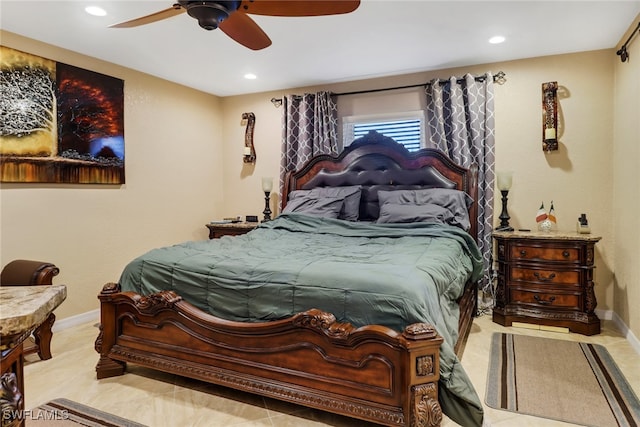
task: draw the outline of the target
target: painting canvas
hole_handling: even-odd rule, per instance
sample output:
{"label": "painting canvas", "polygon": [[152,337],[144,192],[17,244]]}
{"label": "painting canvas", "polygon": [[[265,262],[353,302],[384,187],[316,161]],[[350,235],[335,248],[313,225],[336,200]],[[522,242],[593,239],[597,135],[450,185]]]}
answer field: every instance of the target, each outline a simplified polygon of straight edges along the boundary
{"label": "painting canvas", "polygon": [[124,82],[120,79],[54,61],[6,47],[0,45],[0,88],[2,95],[0,102],[0,176],[2,182],[110,184],[123,184],[125,175],[124,162],[125,153],[124,136]]}

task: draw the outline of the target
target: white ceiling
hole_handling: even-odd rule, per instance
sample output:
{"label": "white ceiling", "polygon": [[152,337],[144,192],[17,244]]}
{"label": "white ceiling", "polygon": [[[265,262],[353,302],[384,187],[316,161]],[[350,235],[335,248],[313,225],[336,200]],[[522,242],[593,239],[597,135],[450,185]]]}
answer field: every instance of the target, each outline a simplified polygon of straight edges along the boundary
{"label": "white ceiling", "polygon": [[[139,17],[170,7],[172,0],[134,1],[62,1],[0,0],[0,28],[5,30],[150,74],[216,95],[226,96],[332,83],[337,82],[572,52],[614,48],[640,11],[640,0],[575,1],[512,0],[508,1],[363,0],[357,11],[346,15],[303,18],[252,16],[274,43],[264,50],[252,51],[236,43],[219,30],[207,31],[200,28],[195,20],[185,13],[156,23],[129,29],[109,29],[108,25]],[[84,6],[96,4],[108,11],[106,17],[93,17],[84,12]],[[497,34],[504,35],[508,41],[499,45],[488,44],[488,38]],[[242,76],[249,72],[256,74],[258,79],[246,80]]]}

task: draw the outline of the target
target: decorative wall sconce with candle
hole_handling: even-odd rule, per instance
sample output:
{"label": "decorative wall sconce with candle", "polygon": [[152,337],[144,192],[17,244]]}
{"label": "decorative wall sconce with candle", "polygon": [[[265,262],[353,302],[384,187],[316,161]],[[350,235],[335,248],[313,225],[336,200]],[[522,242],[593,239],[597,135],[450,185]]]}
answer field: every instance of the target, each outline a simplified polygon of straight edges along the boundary
{"label": "decorative wall sconce with candle", "polygon": [[265,194],[265,208],[263,212],[264,217],[263,222],[271,221],[271,214],[272,212],[270,208],[270,194],[272,190],[273,186],[273,177],[262,177],[262,189]]}
{"label": "decorative wall sconce with candle", "polygon": [[500,226],[495,230],[500,231],[515,231],[509,224],[510,217],[508,213],[507,207],[508,197],[508,193],[512,185],[512,172],[497,172],[497,188],[501,191],[502,197],[502,210],[500,216]]}
{"label": "decorative wall sconce with candle", "polygon": [[542,127],[543,149],[546,152],[558,150],[557,130],[558,126],[557,107],[557,98],[558,82],[548,82],[542,84],[542,107],[543,111],[542,122]]}
{"label": "decorative wall sconce with candle", "polygon": [[243,159],[244,163],[256,163],[256,154],[253,142],[253,134],[255,123],[255,117],[254,113],[250,112],[248,113],[242,113],[242,124],[246,126],[244,147],[243,150]]}

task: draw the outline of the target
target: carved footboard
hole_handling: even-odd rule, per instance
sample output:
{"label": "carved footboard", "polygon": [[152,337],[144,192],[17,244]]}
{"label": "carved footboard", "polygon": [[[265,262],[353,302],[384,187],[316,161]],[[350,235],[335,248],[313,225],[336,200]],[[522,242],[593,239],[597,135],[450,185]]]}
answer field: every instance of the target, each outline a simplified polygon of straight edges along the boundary
{"label": "carved footboard", "polygon": [[165,291],[145,297],[129,292],[120,292],[118,284],[106,284],[99,296],[101,303],[101,329],[95,345],[100,357],[96,370],[98,379],[123,374],[128,362],[356,418],[393,426],[436,426],[441,424],[442,414],[438,401],[439,349],[442,339],[430,325],[412,324],[401,333],[377,325],[355,328],[350,324],[337,323],[332,314],[313,309],[279,321],[260,323],[231,322],[205,314],[171,291]]}

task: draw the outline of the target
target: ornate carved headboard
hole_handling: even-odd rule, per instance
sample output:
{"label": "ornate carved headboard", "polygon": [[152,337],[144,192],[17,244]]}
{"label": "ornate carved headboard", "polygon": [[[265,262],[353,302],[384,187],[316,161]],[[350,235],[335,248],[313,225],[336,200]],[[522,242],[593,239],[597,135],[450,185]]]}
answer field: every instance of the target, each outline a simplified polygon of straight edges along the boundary
{"label": "ornate carved headboard", "polygon": [[448,188],[464,191],[472,197],[474,202],[469,209],[471,224],[470,235],[477,238],[477,167],[473,166],[469,169],[457,165],[443,153],[434,149],[423,149],[416,152],[409,152],[404,146],[381,134],[371,130],[367,135],[356,140],[338,156],[320,155],[311,159],[300,170],[288,173],[285,179],[281,209],[286,206],[288,195],[291,191],[319,187],[332,187],[358,185],[362,186],[362,192],[360,208],[360,220],[371,221],[377,219],[379,212],[377,191],[395,189]]}

